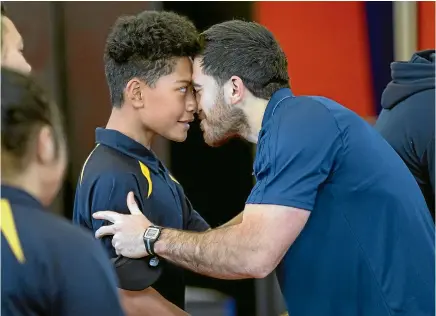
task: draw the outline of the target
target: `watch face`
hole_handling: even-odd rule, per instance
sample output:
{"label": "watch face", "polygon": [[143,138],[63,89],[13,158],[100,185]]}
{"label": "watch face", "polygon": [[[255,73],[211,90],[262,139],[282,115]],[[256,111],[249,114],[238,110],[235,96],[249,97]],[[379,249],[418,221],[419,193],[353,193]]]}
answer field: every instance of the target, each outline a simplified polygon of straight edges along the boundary
{"label": "watch face", "polygon": [[155,239],[157,238],[159,234],[159,229],[157,229],[159,228],[149,227],[146,232],[145,237],[147,239]]}

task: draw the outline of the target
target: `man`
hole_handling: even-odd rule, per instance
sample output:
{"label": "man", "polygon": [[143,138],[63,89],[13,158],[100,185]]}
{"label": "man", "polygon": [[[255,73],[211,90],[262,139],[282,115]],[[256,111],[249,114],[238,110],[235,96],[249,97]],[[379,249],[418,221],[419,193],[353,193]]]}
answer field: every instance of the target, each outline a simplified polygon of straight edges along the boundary
{"label": "man", "polygon": [[22,54],[22,42],[21,37],[11,20],[7,17],[2,3],[1,7],[2,41],[1,100],[1,218],[0,224],[1,234],[1,267],[2,271],[1,298],[1,315],[25,315],[102,315],[119,316],[124,315],[117,292],[115,274],[100,245],[88,234],[60,218],[49,213],[45,207],[51,203],[56,195],[61,184],[66,163],[66,144],[59,111],[36,82],[27,74],[31,69]]}
{"label": "man", "polygon": [[354,113],[335,102],[324,97],[296,96],[289,89],[286,57],[271,33],[263,26],[252,22],[230,21],[210,27],[203,35],[204,50],[195,58],[193,79],[196,90],[205,141],[211,145],[218,145],[224,140],[237,135],[258,143],[254,170],[257,182],[246,202],[245,210],[229,226],[200,233],[185,232],[175,229],[155,226],[139,211],[131,194],[128,199],[132,215],[124,215],[111,212],[96,213],[93,217],[115,223],[98,229],[96,236],[114,235],[112,242],[119,254],[134,258],[155,255],[202,274],[224,279],[262,278],[277,268],[277,276],[291,316],[407,315],[432,315],[434,311],[434,227],[424,200],[417,184],[395,151],[363,120]]}
{"label": "man", "polygon": [[376,123],[375,127],[401,157],[415,178],[425,198],[434,221],[435,215],[435,187],[434,183],[435,175],[435,158],[434,154],[435,140],[435,50],[427,50],[415,53],[409,62],[395,62],[391,63],[392,80],[387,86],[383,93],[381,102],[383,109]]}
{"label": "man", "polygon": [[[105,129],[99,127],[96,131],[96,146],[84,164],[77,187],[74,209],[73,222],[94,232],[106,223],[92,218],[94,211],[105,209],[115,209],[127,212],[126,196],[129,191],[134,191],[136,199],[148,216],[161,225],[186,230],[203,231],[209,228],[207,224],[192,207],[184,194],[182,187],[150,149],[154,135],[160,135],[170,140],[182,142],[186,139],[190,123],[194,118],[197,107],[191,84],[192,72],[192,58],[199,51],[198,35],[194,26],[189,20],[174,13],[145,11],[137,15],[118,18],[107,39],[104,57],[106,75],[112,103],[112,112]],[[154,257],[147,261],[142,259],[132,260],[117,255],[109,237],[102,240],[111,259],[112,258],[120,281],[119,285],[126,310],[129,315],[184,315],[185,285],[183,269]]]}

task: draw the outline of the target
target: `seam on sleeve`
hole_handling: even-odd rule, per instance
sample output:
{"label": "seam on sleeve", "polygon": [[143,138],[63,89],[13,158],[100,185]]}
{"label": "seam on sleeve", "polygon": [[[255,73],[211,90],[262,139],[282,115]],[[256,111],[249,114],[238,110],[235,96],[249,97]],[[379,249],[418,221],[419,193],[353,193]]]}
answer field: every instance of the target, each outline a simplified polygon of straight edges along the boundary
{"label": "seam on sleeve", "polygon": [[[329,115],[333,120],[337,128],[341,141],[342,149],[346,148],[345,147],[345,144],[343,138],[343,134],[341,128],[340,128],[338,123],[336,119],[331,112],[323,103],[318,100],[311,98],[311,100],[321,105],[329,114]],[[337,103],[337,102],[333,100],[330,101],[334,102]],[[339,105],[343,106],[343,105],[338,103]]]}
{"label": "seam on sleeve", "polygon": [[[334,122],[335,125],[337,129],[338,135],[340,139],[341,145],[341,150],[342,154],[345,148],[343,137],[343,134],[335,117],[332,115],[330,110],[321,102],[311,97],[307,97],[313,102],[315,102],[320,105],[328,112],[329,116]],[[277,160],[277,147],[276,145],[274,152],[274,176],[276,173],[276,168],[275,163]],[[277,125],[277,129],[278,130],[282,123],[283,116],[279,116],[279,120]],[[279,132],[277,131],[275,143],[277,144],[278,142]],[[303,100],[299,100],[299,103],[303,102]],[[336,102],[334,101],[332,100],[332,102]]]}
{"label": "seam on sleeve", "polygon": [[111,181],[112,185],[111,183],[111,188],[106,204],[105,210],[107,210],[109,208],[109,204],[112,199],[113,193],[114,193],[115,185],[115,179],[112,177]]}
{"label": "seam on sleeve", "polygon": [[[99,176],[97,180],[97,184],[100,181],[108,182],[110,181],[111,182],[110,189],[110,191],[108,186],[108,197],[105,202],[104,205],[104,210],[109,210],[113,197],[116,193],[116,184],[117,178],[120,182],[120,178],[124,185],[124,183],[128,183],[128,181],[126,181],[126,176],[127,178],[128,174],[118,173],[120,174],[114,174],[110,175],[106,174]],[[104,192],[100,192],[100,194],[104,194]],[[131,179],[134,180],[134,178]],[[132,183],[134,183],[133,180]],[[136,185],[138,185],[137,182]],[[127,194],[126,197],[127,199]]]}

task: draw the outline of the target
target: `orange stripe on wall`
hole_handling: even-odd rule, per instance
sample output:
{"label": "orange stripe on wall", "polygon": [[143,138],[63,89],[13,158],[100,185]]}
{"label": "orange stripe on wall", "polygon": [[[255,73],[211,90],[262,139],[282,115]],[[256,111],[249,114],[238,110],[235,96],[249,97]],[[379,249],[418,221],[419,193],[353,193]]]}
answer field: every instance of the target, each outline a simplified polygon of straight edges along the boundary
{"label": "orange stripe on wall", "polygon": [[435,49],[435,1],[419,1],[418,4],[418,44],[419,50],[428,49]]}
{"label": "orange stripe on wall", "polygon": [[295,94],[316,95],[322,95],[336,100],[364,117],[375,115],[372,93],[369,52],[364,2],[256,2],[255,9],[255,16],[258,22],[264,25],[272,31],[284,50],[288,58],[291,87]]}

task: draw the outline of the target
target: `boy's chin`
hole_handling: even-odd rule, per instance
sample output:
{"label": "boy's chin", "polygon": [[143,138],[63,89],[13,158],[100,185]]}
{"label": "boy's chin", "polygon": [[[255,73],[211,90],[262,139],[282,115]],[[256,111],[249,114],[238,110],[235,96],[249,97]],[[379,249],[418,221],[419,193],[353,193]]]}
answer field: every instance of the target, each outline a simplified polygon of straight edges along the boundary
{"label": "boy's chin", "polygon": [[166,137],[164,137],[172,141],[177,142],[184,142],[187,138],[187,132],[178,132],[180,133],[175,133]]}

